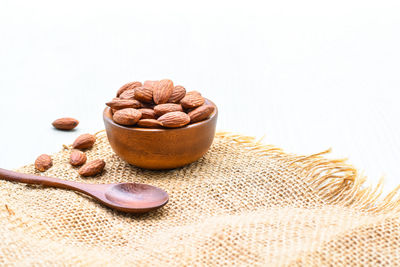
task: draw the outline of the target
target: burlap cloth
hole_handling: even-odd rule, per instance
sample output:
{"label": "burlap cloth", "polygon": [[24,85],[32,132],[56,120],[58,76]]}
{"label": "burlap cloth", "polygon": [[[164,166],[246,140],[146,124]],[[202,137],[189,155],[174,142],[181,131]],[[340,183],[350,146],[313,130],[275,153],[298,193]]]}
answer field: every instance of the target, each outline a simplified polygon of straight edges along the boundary
{"label": "burlap cloth", "polygon": [[[365,179],[342,160],[327,160],[320,155],[300,156],[288,154],[272,146],[263,145],[248,137],[224,133],[217,134],[214,143],[208,153],[197,162],[179,169],[167,171],[149,171],[132,167],[117,157],[110,148],[104,133],[99,133],[96,145],[88,154],[89,159],[102,158],[107,162],[106,171],[100,176],[87,179],[79,177],[77,170],[68,164],[69,150],[65,149],[53,156],[54,165],[45,175],[91,183],[138,182],[151,184],[165,189],[170,195],[170,202],[163,208],[145,215],[131,215],[113,211],[78,193],[64,190],[0,181],[0,264],[8,266],[56,265],[65,266],[89,265],[94,266],[168,266],[219,265],[277,266],[288,265],[310,266],[333,265],[394,265],[400,263],[400,230],[399,201],[394,198],[395,192],[383,200],[376,202],[380,188],[361,187]],[[19,169],[20,172],[36,173],[31,165]]]}

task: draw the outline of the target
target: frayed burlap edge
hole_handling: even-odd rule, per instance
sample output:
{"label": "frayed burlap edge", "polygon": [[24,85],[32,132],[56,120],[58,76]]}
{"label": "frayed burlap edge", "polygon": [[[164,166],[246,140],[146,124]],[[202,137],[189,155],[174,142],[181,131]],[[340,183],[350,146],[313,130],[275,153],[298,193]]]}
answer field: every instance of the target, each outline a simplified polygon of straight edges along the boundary
{"label": "frayed burlap edge", "polygon": [[366,177],[360,173],[355,167],[347,163],[347,159],[328,159],[323,157],[323,155],[330,153],[331,149],[318,153],[307,156],[301,156],[285,152],[281,149],[271,145],[263,144],[262,139],[258,140],[254,137],[247,136],[226,132],[218,132],[216,135],[222,138],[228,138],[233,142],[241,144],[261,156],[271,156],[276,157],[288,163],[288,166],[295,165],[302,169],[301,178],[309,185],[311,189],[317,193],[326,204],[331,205],[337,205],[352,208],[363,212],[384,213],[398,212],[400,209],[400,196],[398,193],[400,189],[400,185],[398,186],[385,196],[382,195],[384,181],[382,177],[376,185],[372,185],[366,186]]}

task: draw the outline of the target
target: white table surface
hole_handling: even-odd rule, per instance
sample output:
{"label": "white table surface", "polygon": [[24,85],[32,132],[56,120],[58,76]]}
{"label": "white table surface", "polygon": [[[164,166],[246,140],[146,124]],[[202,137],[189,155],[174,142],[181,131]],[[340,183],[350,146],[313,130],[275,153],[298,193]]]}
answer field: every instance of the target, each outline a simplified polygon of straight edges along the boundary
{"label": "white table surface", "polygon": [[[79,135],[87,132],[92,133],[103,128],[102,113],[105,103],[123,83],[134,80],[169,78],[191,90],[197,90],[216,102],[220,111],[218,129],[260,137],[265,134],[264,142],[281,147],[287,151],[302,154],[316,153],[331,147],[334,151],[329,157],[348,157],[349,161],[369,176],[370,183],[375,184],[382,175],[386,176],[386,191],[399,184],[400,163],[400,1],[257,1],[116,1],[110,2],[94,1],[6,1],[0,1],[0,111],[2,115],[0,137],[0,167],[12,169],[33,162],[38,154],[58,152],[63,143],[70,143]],[[53,129],[51,123],[54,119],[69,115],[82,121],[75,132],[60,132]]]}

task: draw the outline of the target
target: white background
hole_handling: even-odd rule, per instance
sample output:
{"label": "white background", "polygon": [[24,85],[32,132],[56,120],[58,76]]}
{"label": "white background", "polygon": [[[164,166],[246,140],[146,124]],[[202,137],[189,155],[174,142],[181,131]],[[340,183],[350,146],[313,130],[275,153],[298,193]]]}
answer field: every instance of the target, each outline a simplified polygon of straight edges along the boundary
{"label": "white background", "polygon": [[[52,153],[60,150],[63,143],[70,143],[80,134],[103,129],[102,112],[105,102],[114,96],[116,90],[127,81],[169,78],[191,90],[197,90],[216,102],[220,111],[218,129],[261,137],[265,134],[265,142],[279,146],[288,151],[303,154],[316,153],[332,146],[332,157],[346,157],[369,176],[372,184],[385,174],[389,190],[399,183],[400,171],[400,93],[400,1],[209,1],[86,1],[0,0],[0,111],[1,115],[0,167],[11,169],[32,162],[41,153]],[[51,123],[54,119],[65,116],[77,117],[81,122],[78,129],[69,133],[52,130]]]}

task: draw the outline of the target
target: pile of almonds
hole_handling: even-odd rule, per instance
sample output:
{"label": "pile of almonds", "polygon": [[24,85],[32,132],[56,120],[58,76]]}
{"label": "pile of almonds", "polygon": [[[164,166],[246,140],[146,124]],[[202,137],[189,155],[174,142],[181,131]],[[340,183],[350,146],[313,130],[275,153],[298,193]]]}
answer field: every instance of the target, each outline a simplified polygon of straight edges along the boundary
{"label": "pile of almonds", "polygon": [[[81,150],[91,149],[96,141],[96,136],[89,134],[83,134],[76,139],[72,145],[73,149],[70,156],[70,164],[75,167],[80,166],[79,173],[82,176],[86,177],[90,176],[94,176],[102,172],[105,166],[105,162],[101,159],[97,159],[86,163],[87,159],[86,154]],[[38,157],[35,162],[35,168],[39,171],[43,172],[51,168],[53,164],[52,159],[49,155],[43,154]]]}
{"label": "pile of almonds", "polygon": [[111,108],[114,122],[126,126],[135,126],[146,128],[176,128],[207,119],[213,112],[215,108],[213,105],[207,104],[205,100],[199,92],[195,91],[187,92],[183,86],[178,85],[174,86],[173,82],[168,79],[157,81],[145,81],[143,84],[137,81],[128,83],[124,85],[118,90],[116,98],[105,104]]}

